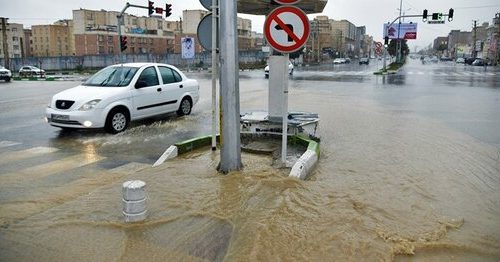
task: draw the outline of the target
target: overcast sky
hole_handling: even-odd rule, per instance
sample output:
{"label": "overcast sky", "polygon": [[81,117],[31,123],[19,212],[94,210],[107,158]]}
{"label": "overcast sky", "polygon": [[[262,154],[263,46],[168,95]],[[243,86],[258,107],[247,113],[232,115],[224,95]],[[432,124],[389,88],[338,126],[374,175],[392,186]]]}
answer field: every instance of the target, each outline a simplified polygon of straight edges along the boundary
{"label": "overcast sky", "polygon": [[[418,31],[417,40],[410,40],[409,44],[413,51],[415,47],[422,48],[428,45],[438,36],[447,36],[450,30],[457,29],[470,31],[474,20],[478,20],[478,24],[485,22],[491,22],[495,14],[500,12],[500,2],[496,0],[403,0],[403,10],[408,14],[421,14],[424,9],[428,9],[429,13],[438,12],[446,13],[450,7],[455,9],[454,21],[441,25],[433,25],[425,24],[418,18],[405,20],[418,23]],[[72,10],[80,8],[98,10],[103,9],[117,11],[121,11],[127,1],[117,0],[0,0],[0,17],[6,17],[10,18],[9,22],[21,23],[28,27],[35,24],[48,24],[60,19],[72,19]],[[382,33],[383,23],[397,18],[400,0],[329,0],[321,15],[326,15],[335,20],[347,19],[357,26],[366,26],[368,34],[372,35],[376,41],[382,41]],[[184,9],[203,9],[198,0],[153,0],[156,6],[163,6],[167,2],[172,4],[173,15],[167,19],[174,20],[179,19]],[[262,32],[265,16],[259,16],[239,15],[243,17],[252,19],[252,31]],[[146,16],[148,10],[132,8],[128,8],[127,13],[139,16]],[[147,5],[147,0],[128,0],[130,4]],[[310,15],[311,20],[317,15]]]}

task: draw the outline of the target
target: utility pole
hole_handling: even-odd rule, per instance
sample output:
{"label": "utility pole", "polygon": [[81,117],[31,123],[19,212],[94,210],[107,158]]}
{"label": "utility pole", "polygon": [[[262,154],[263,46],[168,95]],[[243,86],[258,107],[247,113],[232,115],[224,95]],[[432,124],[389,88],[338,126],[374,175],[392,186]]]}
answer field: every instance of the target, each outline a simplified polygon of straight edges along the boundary
{"label": "utility pole", "polygon": [[10,66],[10,59],[8,49],[8,44],[7,40],[8,40],[7,34],[7,30],[6,26],[7,22],[7,18],[2,17],[1,19],[2,37],[3,44],[4,62],[4,67],[9,68]]}
{"label": "utility pole", "polygon": [[473,46],[472,57],[475,58],[477,57],[476,45],[477,37],[477,20],[473,20]]}
{"label": "utility pole", "polygon": [[220,93],[221,121],[222,126],[221,141],[220,162],[218,168],[219,171],[226,174],[232,171],[236,171],[242,169],[241,154],[240,121],[240,109],[239,72],[239,66],[237,22],[237,5],[236,1],[224,1],[219,1],[220,35],[225,40],[220,42]]}
{"label": "utility pole", "polygon": [[495,42],[495,55],[494,60],[495,65],[497,65],[500,61],[499,53],[500,37],[500,13],[496,13],[494,23],[496,27]]}

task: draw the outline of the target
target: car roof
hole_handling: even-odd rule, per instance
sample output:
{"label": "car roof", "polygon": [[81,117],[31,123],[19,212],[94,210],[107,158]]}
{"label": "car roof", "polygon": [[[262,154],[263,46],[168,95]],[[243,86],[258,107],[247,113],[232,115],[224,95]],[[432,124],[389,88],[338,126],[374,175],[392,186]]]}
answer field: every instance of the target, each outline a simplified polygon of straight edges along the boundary
{"label": "car roof", "polygon": [[172,66],[172,65],[160,63],[126,63],[122,64],[116,64],[111,66],[122,66],[133,67],[140,68],[146,66],[150,66],[154,65],[161,66]]}

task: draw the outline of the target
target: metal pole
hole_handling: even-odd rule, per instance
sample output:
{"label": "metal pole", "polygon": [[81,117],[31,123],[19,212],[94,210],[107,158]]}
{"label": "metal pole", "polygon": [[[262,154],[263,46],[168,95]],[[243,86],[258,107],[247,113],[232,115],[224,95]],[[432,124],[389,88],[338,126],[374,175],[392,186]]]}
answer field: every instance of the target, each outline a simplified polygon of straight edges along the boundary
{"label": "metal pole", "polygon": [[289,55],[288,53],[284,55],[285,57],[284,61],[283,78],[284,87],[283,94],[283,104],[282,133],[282,151],[281,153],[282,157],[282,161],[283,167],[286,167],[287,149],[287,144],[288,122],[288,71]]}
{"label": "metal pole", "polygon": [[212,59],[212,141],[211,143],[212,147],[212,151],[216,151],[216,144],[217,120],[216,113],[217,115],[216,104],[216,92],[217,68],[218,66],[217,63],[217,18],[218,0],[212,0]]}
{"label": "metal pole", "polygon": [[398,32],[397,47],[396,62],[399,63],[401,58],[400,56],[401,50],[401,44],[400,33],[401,23],[402,5],[402,0],[400,0],[399,17],[400,17],[399,19]]}
{"label": "metal pole", "polygon": [[220,1],[220,35],[224,37],[224,41],[220,41],[221,68],[220,77],[221,108],[223,117],[221,121],[223,126],[221,135],[225,138],[221,144],[221,152],[218,170],[224,173],[241,169],[242,165],[241,160],[240,118],[239,81],[238,82],[239,67],[238,63],[239,59],[238,52],[238,45],[236,1]]}

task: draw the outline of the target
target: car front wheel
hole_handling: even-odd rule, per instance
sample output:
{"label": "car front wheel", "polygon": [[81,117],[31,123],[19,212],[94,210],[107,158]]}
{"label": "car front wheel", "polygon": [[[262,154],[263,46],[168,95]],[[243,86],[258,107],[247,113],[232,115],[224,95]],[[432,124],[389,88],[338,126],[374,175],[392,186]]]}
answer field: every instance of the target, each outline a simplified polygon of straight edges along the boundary
{"label": "car front wheel", "polygon": [[191,113],[192,105],[190,100],[186,98],[184,98],[181,102],[178,110],[177,113],[178,116],[188,115]]}
{"label": "car front wheel", "polygon": [[129,122],[129,118],[127,112],[126,114],[125,110],[119,109],[113,109],[107,116],[105,128],[107,132],[115,134],[118,133],[125,131],[128,126]]}

